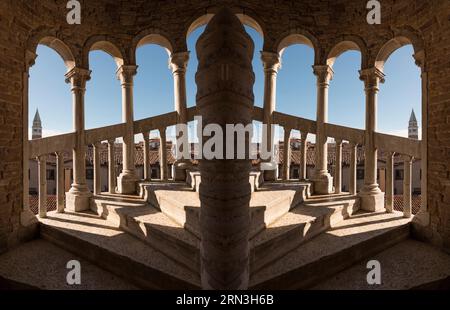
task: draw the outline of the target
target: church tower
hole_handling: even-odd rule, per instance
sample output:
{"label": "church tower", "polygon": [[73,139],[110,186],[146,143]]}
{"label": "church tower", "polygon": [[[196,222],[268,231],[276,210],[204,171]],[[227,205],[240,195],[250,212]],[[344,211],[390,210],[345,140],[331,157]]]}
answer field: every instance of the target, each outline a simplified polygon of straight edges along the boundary
{"label": "church tower", "polygon": [[408,131],[408,138],[418,140],[418,127],[417,120],[413,109],[412,111],[409,122]]}
{"label": "church tower", "polygon": [[36,113],[34,117],[32,129],[32,139],[38,139],[42,138],[42,125],[40,117],[38,110],[36,110]]}

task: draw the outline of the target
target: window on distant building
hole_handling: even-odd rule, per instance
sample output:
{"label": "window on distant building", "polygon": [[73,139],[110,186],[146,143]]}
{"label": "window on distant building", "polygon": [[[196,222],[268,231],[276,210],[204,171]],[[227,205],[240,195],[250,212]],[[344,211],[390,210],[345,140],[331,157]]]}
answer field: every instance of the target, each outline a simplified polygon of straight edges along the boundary
{"label": "window on distant building", "polygon": [[404,175],[403,170],[397,169],[395,171],[395,180],[402,180],[404,179]]}
{"label": "window on distant building", "polygon": [[89,168],[90,169],[86,169],[86,179],[91,180],[93,180],[93,169]]}
{"label": "window on distant building", "polygon": [[364,178],[364,169],[357,169],[357,179],[359,180],[363,180]]}
{"label": "window on distant building", "polygon": [[46,179],[49,180],[55,180],[55,170],[49,169],[47,169],[46,174]]}

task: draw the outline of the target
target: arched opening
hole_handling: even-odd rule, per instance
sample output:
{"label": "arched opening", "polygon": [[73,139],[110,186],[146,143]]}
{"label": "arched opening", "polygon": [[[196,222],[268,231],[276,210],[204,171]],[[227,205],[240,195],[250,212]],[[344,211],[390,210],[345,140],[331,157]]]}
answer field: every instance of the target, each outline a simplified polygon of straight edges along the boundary
{"label": "arched opening", "polygon": [[[399,37],[391,40],[384,45],[378,54],[375,66],[386,75],[385,83],[380,86],[378,105],[378,131],[392,135],[417,140],[422,140],[422,130],[427,127],[423,123],[424,116],[422,111],[426,111],[423,106],[426,102],[422,89],[421,68],[415,64],[415,58],[418,54],[412,42],[407,37]],[[426,204],[426,158],[411,158],[410,154],[400,154],[396,153],[393,158],[393,210],[402,211],[405,207],[405,199],[411,199],[412,214],[417,214],[420,208]],[[422,141],[422,148],[421,155],[426,154],[426,141]],[[412,159],[411,168],[407,162]],[[383,162],[379,170],[383,172]],[[383,154],[379,157],[383,158]]]}

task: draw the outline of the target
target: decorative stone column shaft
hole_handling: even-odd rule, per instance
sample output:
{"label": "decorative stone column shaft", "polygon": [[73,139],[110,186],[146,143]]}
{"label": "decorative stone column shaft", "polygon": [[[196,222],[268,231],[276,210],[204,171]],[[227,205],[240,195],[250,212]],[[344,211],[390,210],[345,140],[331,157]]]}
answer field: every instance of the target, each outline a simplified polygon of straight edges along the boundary
{"label": "decorative stone column shaft", "polygon": [[[234,159],[225,159],[226,138],[222,143],[224,147],[222,158],[200,159],[201,180],[199,193],[201,204],[200,223],[201,243],[200,247],[201,261],[201,277],[202,287],[206,289],[247,289],[249,278],[249,240],[251,187],[249,181],[251,162],[249,151],[246,146],[244,159],[237,159],[237,147],[234,148]],[[254,99],[253,92],[254,74],[252,68],[254,44],[239,20],[230,9],[222,9],[214,16],[197,42],[196,47],[199,63],[196,79],[198,88],[197,95],[197,111],[202,118],[204,128],[210,124],[217,124],[225,134],[227,124],[240,124],[246,126],[252,123],[252,119]],[[204,145],[211,142],[211,136],[203,136]],[[249,138],[246,134],[245,143],[249,143]]]}
{"label": "decorative stone column shaft", "polygon": [[63,213],[65,208],[64,198],[65,194],[65,173],[64,160],[64,156],[63,152],[58,152],[54,155],[56,155],[57,163],[57,174],[56,178],[57,184],[56,188],[57,204],[57,212],[59,213]]}
{"label": "decorative stone column shaft", "polygon": [[138,179],[135,170],[135,160],[134,125],[133,98],[133,79],[137,72],[137,66],[131,65],[126,66],[124,65],[117,70],[117,78],[121,81],[122,91],[122,120],[126,125],[126,132],[123,138],[123,167],[122,172],[118,177],[117,183],[118,185],[118,192],[122,194],[132,194],[136,192],[137,183]]}
{"label": "decorative stone column shaft", "polygon": [[403,207],[404,217],[409,219],[412,215],[412,167],[413,157],[406,155],[404,157],[403,155],[404,165],[404,169],[403,192]]}
{"label": "decorative stone column shaft", "polygon": [[333,71],[329,65],[313,65],[314,73],[317,77],[317,118],[316,122],[317,126],[316,135],[316,147],[315,151],[316,159],[315,157],[316,165],[313,179],[314,185],[314,192],[317,194],[327,194],[332,193],[333,180],[328,171],[327,162],[328,164],[328,150],[327,137],[325,133],[325,124],[328,120],[328,97],[329,83],[333,76]]}
{"label": "decorative stone column shaft", "polygon": [[70,82],[72,86],[73,104],[73,124],[76,137],[75,142],[75,146],[73,150],[73,183],[68,193],[66,193],[66,207],[68,210],[77,212],[87,210],[90,208],[90,202],[93,194],[90,192],[86,183],[86,167],[85,158],[86,154],[85,131],[84,97],[85,93],[86,83],[90,78],[90,71],[82,68],[74,68],[66,74],[66,82]]}
{"label": "decorative stone column shaft", "polygon": [[[183,124],[187,125],[187,110],[186,87],[186,78],[185,78],[187,66],[189,59],[189,52],[181,52],[177,53],[173,53],[170,58],[170,62],[169,66],[173,73],[174,85],[174,90],[175,110],[177,113],[177,125]],[[190,165],[190,161],[183,159],[175,162],[173,166],[173,178],[177,181],[186,181],[186,170]],[[184,147],[188,147],[188,137],[182,137],[185,140]],[[180,152],[179,145],[176,145],[176,153]]]}
{"label": "decorative stone column shaft", "polygon": [[376,68],[371,68],[360,71],[360,79],[365,83],[366,103],[366,118],[365,141],[364,149],[365,151],[365,173],[364,186],[360,192],[359,195],[361,199],[361,209],[368,211],[379,211],[384,209],[384,194],[380,189],[377,183],[377,150],[375,144],[375,133],[377,129],[377,94],[379,90],[379,82],[384,83],[384,74]]}
{"label": "decorative stone column shaft", "polygon": [[264,79],[264,94],[263,117],[263,124],[267,125],[263,129],[262,136],[267,142],[267,151],[271,151],[272,157],[266,161],[273,163],[274,170],[264,170],[264,180],[271,181],[278,179],[278,163],[274,162],[274,141],[272,136],[273,134],[271,126],[273,123],[273,113],[276,107],[276,82],[278,70],[281,68],[281,62],[279,54],[274,52],[262,51],[261,54],[261,59],[263,63],[265,76]]}

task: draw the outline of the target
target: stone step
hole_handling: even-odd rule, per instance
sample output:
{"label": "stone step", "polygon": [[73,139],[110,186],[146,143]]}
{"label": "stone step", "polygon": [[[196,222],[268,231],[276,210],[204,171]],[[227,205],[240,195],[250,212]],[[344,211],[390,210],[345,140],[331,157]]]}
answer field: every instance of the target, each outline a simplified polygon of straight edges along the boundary
{"label": "stone step", "polygon": [[[252,193],[250,204],[251,220],[251,228],[250,236],[251,238],[285,214],[291,209],[303,202],[306,197],[307,189],[309,185],[300,182],[294,183],[279,185],[267,185],[260,187],[258,191]],[[190,188],[184,184],[177,183],[171,184],[149,183],[144,186],[145,195],[148,199],[149,203],[158,209],[198,237],[200,237],[199,228],[200,202],[199,195]]]}
{"label": "stone step", "polygon": [[142,288],[151,289],[200,289],[200,283],[199,274],[172,260],[171,258],[126,232],[120,230],[113,224],[91,212],[77,213],[68,212],[61,214],[49,211],[48,218],[41,219],[40,232],[42,238],[51,242],[117,275]]}
{"label": "stone step", "polygon": [[[23,244],[1,255],[0,256],[0,287],[5,290],[5,284],[11,289],[31,289],[54,290],[134,290],[138,288],[125,280],[93,264],[88,261],[65,250],[43,239],[38,239]],[[78,285],[69,285],[66,280],[67,272],[68,274],[67,263],[72,260],[76,260],[80,262],[81,268],[81,283]]]}
{"label": "stone step", "polygon": [[252,274],[250,281],[250,288],[255,289],[302,289],[311,287],[364,259],[369,258],[401,241],[405,240],[410,235],[409,226],[411,219],[404,219],[402,213],[398,212],[391,214],[383,212],[369,213],[360,211],[351,217],[334,225],[334,227],[310,240],[267,266]]}
{"label": "stone step", "polygon": [[98,200],[92,205],[97,206],[91,209],[110,223],[124,231],[142,240],[157,250],[170,257],[194,272],[198,273],[200,269],[199,246],[199,239],[163,213],[150,205],[146,202],[142,204],[123,203],[111,201]]}
{"label": "stone step", "polygon": [[256,272],[263,267],[285,255],[312,238],[335,226],[338,223],[348,218],[359,209],[359,204],[357,198],[348,198],[344,200],[328,202],[323,202],[319,204],[309,205],[304,203],[291,210],[260,233],[255,236],[251,241],[251,268],[252,272]]}
{"label": "stone step", "polygon": [[448,285],[450,277],[450,255],[445,253],[429,244],[410,239],[407,239],[371,257],[371,259],[376,260],[380,263],[381,271],[381,283],[376,285],[369,285],[366,279],[368,271],[367,266],[367,261],[363,261],[329,278],[313,287],[313,289],[320,290],[394,290],[417,289],[449,289]]}

